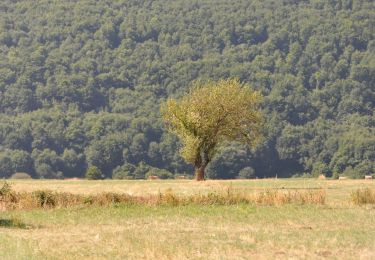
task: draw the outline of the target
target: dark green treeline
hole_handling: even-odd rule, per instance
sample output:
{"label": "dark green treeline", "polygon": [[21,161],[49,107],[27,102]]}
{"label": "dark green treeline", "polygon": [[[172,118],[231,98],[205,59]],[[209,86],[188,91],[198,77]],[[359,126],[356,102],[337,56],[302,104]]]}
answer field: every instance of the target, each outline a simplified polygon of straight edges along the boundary
{"label": "dark green treeline", "polygon": [[191,173],[191,168],[178,156],[179,144],[175,137],[164,133],[158,106],[169,96],[180,97],[193,80],[237,77],[265,95],[264,112],[267,118],[266,141],[255,152],[235,144],[224,147],[219,157],[209,165],[208,176],[214,178],[288,176],[304,172],[331,175],[345,174],[356,178],[374,172],[375,150],[374,118],[375,86],[375,3],[370,0],[191,0],[101,0],[64,1],[52,0],[1,0],[0,8],[0,177],[8,177],[17,172],[26,172],[38,178],[82,177],[89,165],[97,166],[106,177],[127,178],[143,178],[149,172],[169,177],[174,173]]}

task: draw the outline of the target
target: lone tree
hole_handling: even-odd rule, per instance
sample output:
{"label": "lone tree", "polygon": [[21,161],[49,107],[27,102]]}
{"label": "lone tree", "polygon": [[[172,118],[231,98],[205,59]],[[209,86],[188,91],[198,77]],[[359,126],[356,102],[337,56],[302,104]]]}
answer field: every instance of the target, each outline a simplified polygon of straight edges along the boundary
{"label": "lone tree", "polygon": [[192,163],[195,167],[195,176],[198,181],[204,180],[204,174],[206,166],[213,158],[219,146],[228,141],[236,141],[247,144],[251,147],[255,147],[259,143],[262,138],[261,130],[263,122],[263,118],[259,108],[262,98],[259,92],[253,91],[248,85],[240,83],[238,79],[229,79],[215,82],[211,81],[205,82],[194,82],[189,91],[181,100],[169,99],[162,105],[161,111],[168,130],[178,136],[182,143],[181,155],[188,163]]}

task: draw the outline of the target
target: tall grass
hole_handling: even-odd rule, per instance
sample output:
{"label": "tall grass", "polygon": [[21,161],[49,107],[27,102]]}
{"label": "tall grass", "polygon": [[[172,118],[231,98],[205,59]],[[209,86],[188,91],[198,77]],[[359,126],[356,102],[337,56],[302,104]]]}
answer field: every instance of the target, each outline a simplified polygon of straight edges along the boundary
{"label": "tall grass", "polygon": [[86,205],[97,205],[102,206],[119,203],[127,204],[148,205],[162,205],[177,206],[193,204],[204,205],[226,205],[245,204],[268,205],[279,205],[295,203],[300,204],[324,204],[326,195],[324,190],[296,190],[292,191],[284,190],[268,190],[263,192],[251,193],[240,192],[230,188],[221,191],[211,192],[207,194],[184,195],[177,195],[171,189],[167,190],[163,193],[140,196],[134,196],[126,194],[114,193],[101,193],[94,195],[83,195],[77,194],[56,192],[48,190],[42,190],[31,192],[16,192],[12,190],[8,184],[4,184],[3,189],[0,189],[0,210],[26,209],[43,208],[65,208]]}
{"label": "tall grass", "polygon": [[0,227],[12,228],[16,228],[25,229],[29,227],[19,218],[14,216],[9,219],[4,219],[0,218]]}
{"label": "tall grass", "polygon": [[351,193],[351,199],[353,203],[357,205],[368,204],[375,204],[375,189],[365,188],[361,188],[363,189],[358,189],[355,191]]}

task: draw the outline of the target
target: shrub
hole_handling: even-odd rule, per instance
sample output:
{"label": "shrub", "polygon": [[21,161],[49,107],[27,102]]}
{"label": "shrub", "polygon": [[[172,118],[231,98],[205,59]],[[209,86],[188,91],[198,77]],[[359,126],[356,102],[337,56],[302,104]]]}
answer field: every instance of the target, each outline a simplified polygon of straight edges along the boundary
{"label": "shrub", "polygon": [[125,163],[124,165],[116,167],[113,171],[112,174],[112,178],[115,179],[134,179],[134,175],[135,169],[136,169],[134,165],[129,163]]}
{"label": "shrub", "polygon": [[32,193],[33,196],[37,202],[37,204],[41,207],[54,207],[56,203],[56,200],[54,195],[51,191],[39,190],[41,191],[36,191]]}
{"label": "shrub", "polygon": [[250,165],[251,160],[247,150],[240,146],[235,145],[226,147],[220,150],[218,155],[209,163],[205,171],[205,174],[208,179],[233,179],[237,178],[239,173],[245,166]]}
{"label": "shrub", "polygon": [[330,168],[325,163],[319,162],[315,162],[317,163],[314,163],[311,175],[316,178],[317,177],[322,174],[327,177],[328,176],[332,175],[331,174]]}
{"label": "shrub", "polygon": [[2,197],[6,196],[11,193],[12,189],[11,190],[11,186],[8,182],[4,182],[2,188],[0,190],[0,197]]}
{"label": "shrub", "polygon": [[34,165],[34,161],[31,156],[30,153],[27,152],[22,150],[11,150],[10,152],[9,150],[9,155],[12,161],[14,170],[16,172],[26,172],[33,173]]}
{"label": "shrub", "polygon": [[14,228],[18,228],[23,229],[27,228],[26,224],[22,222],[20,218],[14,216],[9,219],[0,219],[0,227]]}
{"label": "shrub", "polygon": [[[11,204],[18,203],[19,197],[18,199],[17,195],[12,189],[10,184],[6,182],[4,182],[3,185],[0,190],[0,203],[5,203]],[[4,208],[8,208],[6,204]],[[3,204],[2,206],[4,206]]]}
{"label": "shrub", "polygon": [[35,168],[37,175],[41,178],[50,178],[53,174],[53,170],[51,166],[47,164],[43,163],[41,164],[36,164]]}
{"label": "shrub", "polygon": [[143,162],[140,162],[136,167],[133,174],[134,174],[134,179],[145,179],[146,175],[146,173],[150,170],[150,166]]}
{"label": "shrub", "polygon": [[246,167],[242,169],[239,173],[239,178],[244,179],[251,179],[255,178],[255,172],[253,168],[251,167]]}
{"label": "shrub", "polygon": [[11,177],[11,179],[32,179],[32,178],[29,174],[22,172],[18,172],[14,174]]}
{"label": "shrub", "polygon": [[13,165],[11,158],[7,156],[0,155],[0,178],[7,178],[11,176],[14,172]]}
{"label": "shrub", "polygon": [[333,171],[332,178],[333,179],[339,179],[339,174],[336,170],[334,173]]}
{"label": "shrub", "polygon": [[370,160],[365,160],[361,162],[354,167],[354,170],[358,176],[363,178],[366,175],[371,175],[374,173],[375,167],[375,162],[369,161]]}
{"label": "shrub", "polygon": [[148,178],[150,176],[156,176],[160,178],[161,179],[169,179],[174,178],[174,175],[170,172],[164,169],[155,168],[151,168],[146,174],[146,178]]}
{"label": "shrub", "polygon": [[102,178],[102,174],[99,168],[95,166],[90,166],[87,170],[85,175],[86,179],[93,180],[97,180]]}
{"label": "shrub", "polygon": [[352,179],[363,179],[365,175],[363,172],[360,172],[355,169],[352,168],[354,167],[349,166],[347,168],[346,166],[344,173],[343,171],[343,176],[345,176]]}

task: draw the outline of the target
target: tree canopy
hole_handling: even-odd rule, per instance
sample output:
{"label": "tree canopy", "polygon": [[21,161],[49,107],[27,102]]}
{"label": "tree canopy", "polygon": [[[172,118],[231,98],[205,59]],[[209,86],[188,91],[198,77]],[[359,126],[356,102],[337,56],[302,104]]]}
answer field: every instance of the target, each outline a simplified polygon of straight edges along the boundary
{"label": "tree canopy", "polygon": [[[267,123],[264,142],[254,151],[238,143],[220,147],[216,158],[207,166],[207,176],[218,178],[236,178],[244,168],[243,176],[270,177],[274,176],[287,177],[304,173],[333,175],[357,173],[361,176],[375,170],[374,114],[375,92],[375,29],[374,22],[375,2],[371,0],[234,0],[230,1],[208,0],[115,0],[54,1],[50,0],[1,0],[0,7],[0,177],[8,177],[17,171],[26,172],[37,178],[83,177],[88,167],[96,166],[106,178],[144,178],[149,169],[163,169],[172,174],[191,174],[193,170],[178,153],[180,145],[178,138],[165,131],[159,107],[168,97],[181,98],[193,81],[199,79],[216,81],[225,78],[238,78],[242,82],[250,85],[264,97],[261,107]],[[222,169],[224,160],[231,172],[226,175]]]}
{"label": "tree canopy", "polygon": [[241,84],[238,79],[230,80],[220,80],[217,82],[197,82],[193,84],[188,94],[178,101],[174,99],[168,99],[166,103],[162,105],[162,114],[169,130],[180,138],[183,146],[181,153],[182,157],[189,163],[193,164],[196,169],[196,180],[204,180],[204,170],[216,153],[219,146],[226,142],[235,141],[249,145],[254,147],[259,141],[261,137],[262,125],[262,116],[259,108],[261,100],[261,96],[259,92],[252,91],[249,86]]}

